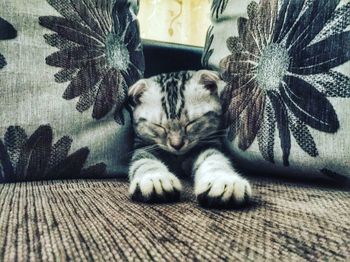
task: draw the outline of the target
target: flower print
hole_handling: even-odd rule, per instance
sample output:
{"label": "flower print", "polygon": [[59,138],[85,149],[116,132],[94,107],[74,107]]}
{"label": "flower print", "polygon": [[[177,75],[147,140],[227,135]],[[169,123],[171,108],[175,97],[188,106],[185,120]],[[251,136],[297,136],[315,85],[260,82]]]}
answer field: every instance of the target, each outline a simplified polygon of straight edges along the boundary
{"label": "flower print", "polygon": [[[7,21],[0,17],[0,40],[9,40],[17,37],[17,32],[15,28],[8,22]],[[0,69],[2,69],[7,63],[5,58],[0,52]]]}
{"label": "flower print", "polygon": [[46,57],[46,64],[63,69],[55,75],[56,82],[70,82],[62,97],[68,100],[80,97],[76,107],[79,112],[83,112],[93,106],[92,118],[100,119],[107,115],[115,107],[114,115],[116,122],[123,123],[123,116],[122,112],[126,99],[127,88],[142,77],[144,69],[144,60],[137,21],[128,1],[122,0],[107,1],[103,0],[79,0],[75,1],[65,0],[48,0],[49,4],[55,8],[63,17],[44,16],[39,19],[41,25],[55,32],[44,36],[47,43],[61,50]]}
{"label": "flower print", "polygon": [[89,154],[89,149],[84,147],[69,155],[72,142],[71,138],[67,136],[62,136],[53,146],[53,135],[52,128],[48,125],[42,125],[28,138],[26,132],[19,126],[9,126],[4,137],[4,143],[0,138],[0,182],[13,182],[35,180],[72,178],[89,178],[98,176],[102,177],[105,173],[106,167],[105,163],[100,163],[85,169],[83,167]]}
{"label": "flower print", "polygon": [[278,11],[278,0],[261,0],[259,4],[255,1],[249,4],[247,10],[248,18],[238,18],[238,37],[231,37],[227,39],[227,47],[232,52],[219,63],[224,72],[223,76],[227,84],[222,97],[228,121],[231,125],[231,133],[238,138],[239,149],[246,150],[253,142],[257,138],[260,151],[265,159],[274,162],[274,134],[277,127],[281,144],[284,165],[290,165],[288,160],[291,148],[291,134],[295,139],[299,146],[311,156],[317,156],[318,152],[313,138],[308,127],[324,132],[333,133],[337,131],[339,126],[337,115],[327,97],[350,97],[350,78],[332,69],[342,64],[350,59],[350,49],[346,47],[350,41],[350,31],[343,31],[350,23],[350,3],[345,4],[338,8],[339,0],[326,0],[302,1],[282,0]]}

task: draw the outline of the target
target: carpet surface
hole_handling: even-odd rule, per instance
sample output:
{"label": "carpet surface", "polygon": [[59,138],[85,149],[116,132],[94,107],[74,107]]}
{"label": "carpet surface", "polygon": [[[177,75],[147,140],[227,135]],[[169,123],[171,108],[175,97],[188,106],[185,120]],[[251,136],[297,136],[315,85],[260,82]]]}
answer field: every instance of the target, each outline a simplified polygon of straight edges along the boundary
{"label": "carpet surface", "polygon": [[245,209],[235,210],[208,210],[198,207],[189,185],[185,186],[185,191],[181,203],[166,205],[149,205],[130,202],[127,193],[128,182],[117,180],[77,180],[21,183],[0,185],[0,261],[146,261],[152,260],[161,261],[218,261],[222,260],[237,261],[317,261],[321,260],[338,261],[350,261],[350,194],[349,190],[268,179],[253,178],[252,182],[255,195],[251,205]]}

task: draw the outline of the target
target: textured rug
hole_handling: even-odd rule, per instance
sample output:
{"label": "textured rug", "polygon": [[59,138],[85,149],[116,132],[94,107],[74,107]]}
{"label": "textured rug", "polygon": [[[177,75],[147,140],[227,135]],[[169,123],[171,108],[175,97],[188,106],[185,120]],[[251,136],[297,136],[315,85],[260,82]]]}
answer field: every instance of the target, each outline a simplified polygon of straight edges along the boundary
{"label": "textured rug", "polygon": [[191,261],[195,260],[208,261],[230,260],[235,261],[260,261],[264,260],[285,261],[316,261],[320,260],[341,261],[350,261],[350,192],[345,189],[266,179],[253,178],[252,182],[255,195],[252,203],[248,208],[237,210],[206,210],[198,207],[191,192],[191,186],[185,186],[185,193],[180,203],[168,205],[149,205],[130,202],[127,196],[127,182],[118,180],[84,180],[37,182],[0,185],[0,261],[93,261],[131,261],[152,260],[161,261]]}

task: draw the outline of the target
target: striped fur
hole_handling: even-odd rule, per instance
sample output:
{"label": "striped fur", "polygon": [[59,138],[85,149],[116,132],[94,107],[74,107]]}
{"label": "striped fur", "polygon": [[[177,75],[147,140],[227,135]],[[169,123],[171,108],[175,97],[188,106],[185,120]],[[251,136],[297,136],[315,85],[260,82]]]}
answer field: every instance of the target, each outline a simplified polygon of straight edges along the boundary
{"label": "striped fur", "polygon": [[205,206],[216,206],[239,205],[246,202],[251,194],[250,185],[245,179],[241,178],[233,168],[229,160],[221,151],[222,139],[225,135],[221,122],[222,111],[219,97],[220,87],[222,83],[216,73],[205,70],[196,72],[190,71],[183,71],[159,75],[148,79],[142,79],[132,86],[128,92],[133,105],[133,123],[135,134],[135,151],[131,163],[129,171],[130,186],[129,191],[132,199],[146,202],[157,201],[164,202],[175,201],[180,197],[181,183],[177,175],[192,174],[195,182],[194,189],[200,203]]}
{"label": "striped fur", "polygon": [[186,83],[190,78],[189,72],[183,71],[175,72],[167,74],[162,74],[156,77],[155,80],[161,88],[162,100],[162,107],[168,119],[174,119],[179,118],[184,107],[185,101],[184,92]]}

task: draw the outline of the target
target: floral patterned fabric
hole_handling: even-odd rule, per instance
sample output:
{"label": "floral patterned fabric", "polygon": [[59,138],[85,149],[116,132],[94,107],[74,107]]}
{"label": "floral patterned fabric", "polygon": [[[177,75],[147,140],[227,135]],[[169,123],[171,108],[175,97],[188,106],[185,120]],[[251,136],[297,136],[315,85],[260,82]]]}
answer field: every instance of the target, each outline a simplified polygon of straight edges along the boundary
{"label": "floral patterned fabric", "polygon": [[45,126],[40,126],[28,139],[25,130],[18,126],[10,126],[7,130],[4,137],[4,142],[0,138],[0,182],[14,182],[32,180],[75,178],[90,178],[96,175],[101,176],[105,174],[106,165],[102,162],[84,169],[83,167],[89,154],[89,149],[86,147],[80,149],[68,156],[72,143],[72,139],[68,136],[63,136],[52,146],[53,134],[50,125]]}
{"label": "floral patterned fabric", "polygon": [[338,174],[332,177],[350,176],[349,137],[350,120],[346,117],[350,109],[350,30],[350,2],[337,0],[278,0],[242,1],[238,4],[233,1],[214,0],[212,5],[213,25],[209,30],[203,59],[203,63],[221,71],[226,86],[222,94],[225,116],[234,151],[244,161],[255,162],[258,167],[265,166],[270,170],[298,173],[318,174],[323,175]]}
{"label": "floral patterned fabric", "polygon": [[63,17],[49,16],[43,16],[39,18],[39,24],[57,33],[44,35],[46,42],[50,45],[61,49],[46,58],[46,64],[64,68],[55,75],[55,81],[60,82],[70,82],[62,97],[68,100],[80,97],[76,107],[79,112],[83,112],[93,106],[92,118],[101,119],[115,107],[114,119],[119,123],[123,123],[122,109],[126,98],[126,89],[142,76],[144,69],[143,56],[137,22],[129,10],[129,5],[124,1],[48,1]]}
{"label": "floral patterned fabric", "polygon": [[[15,38],[17,36],[17,32],[13,26],[5,20],[0,17],[0,40],[6,40]],[[0,69],[2,69],[6,64],[6,60],[4,56],[0,53]]]}
{"label": "floral patterned fabric", "polygon": [[30,180],[113,176],[126,174],[132,143],[132,133],[130,129],[130,119],[126,105],[127,88],[144,75],[144,60],[136,15],[138,8],[138,1],[130,0],[115,0],[111,1],[99,0],[43,0],[35,1],[5,0],[0,2],[0,121],[0,182],[10,182]]}

